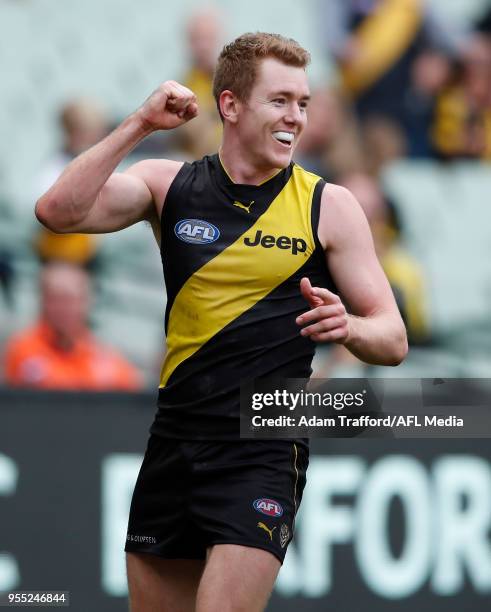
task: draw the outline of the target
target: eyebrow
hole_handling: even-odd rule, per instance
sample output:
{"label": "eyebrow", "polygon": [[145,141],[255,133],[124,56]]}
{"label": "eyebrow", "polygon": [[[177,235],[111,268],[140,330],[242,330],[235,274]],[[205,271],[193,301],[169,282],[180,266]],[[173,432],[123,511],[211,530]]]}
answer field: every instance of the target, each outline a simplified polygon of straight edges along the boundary
{"label": "eyebrow", "polygon": [[[271,94],[270,93],[270,97],[280,96],[289,97],[295,97],[295,95],[290,91],[278,91]],[[307,95],[301,97],[300,99],[303,100],[307,101],[311,99],[311,95],[307,93]]]}

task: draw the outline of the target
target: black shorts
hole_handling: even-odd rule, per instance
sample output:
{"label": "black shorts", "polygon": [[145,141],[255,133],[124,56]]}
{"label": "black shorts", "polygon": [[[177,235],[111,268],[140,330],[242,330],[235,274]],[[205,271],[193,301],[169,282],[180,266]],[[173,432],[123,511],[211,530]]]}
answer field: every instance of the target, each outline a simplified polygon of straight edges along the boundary
{"label": "black shorts", "polygon": [[215,544],[236,544],[263,549],[273,553],[282,563],[294,530],[294,522],[306,481],[306,471],[308,464],[308,450],[301,444],[285,440],[193,441],[166,439],[151,435],[132,498],[125,551],[130,552],[145,552],[168,558],[205,559],[207,548]]}

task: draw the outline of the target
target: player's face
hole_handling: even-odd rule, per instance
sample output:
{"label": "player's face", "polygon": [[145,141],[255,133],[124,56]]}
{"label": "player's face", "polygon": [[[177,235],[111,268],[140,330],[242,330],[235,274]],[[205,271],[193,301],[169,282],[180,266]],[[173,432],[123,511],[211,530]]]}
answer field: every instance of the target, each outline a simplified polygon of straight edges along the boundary
{"label": "player's face", "polygon": [[258,75],[247,102],[241,104],[238,125],[242,147],[255,159],[257,167],[266,168],[284,168],[290,163],[294,151],[307,122],[306,110],[310,94],[305,69],[289,66],[273,58],[265,58],[258,67]]}

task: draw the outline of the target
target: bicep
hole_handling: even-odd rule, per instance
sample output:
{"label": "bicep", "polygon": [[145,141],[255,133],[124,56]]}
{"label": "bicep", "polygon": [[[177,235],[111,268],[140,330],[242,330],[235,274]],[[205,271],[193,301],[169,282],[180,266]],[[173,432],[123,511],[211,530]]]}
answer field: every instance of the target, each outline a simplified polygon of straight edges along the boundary
{"label": "bicep", "polygon": [[80,226],[70,230],[91,233],[103,233],[117,231],[144,220],[150,221],[154,227],[160,217],[162,205],[170,185],[183,162],[176,162],[169,160],[144,160],[131,166],[123,173],[116,172],[111,175],[99,192],[96,202]]}
{"label": "bicep", "polygon": [[83,222],[83,227],[74,228],[74,231],[81,231],[89,233],[101,233],[117,231],[148,218],[152,207],[153,201],[152,195],[147,185],[141,178],[125,173],[113,173],[100,191],[94,205]]}
{"label": "bicep", "polygon": [[337,188],[333,194],[323,194],[319,233],[324,232],[327,262],[330,273],[341,295],[351,313],[360,316],[369,316],[382,311],[398,312],[389,283],[376,255],[372,236],[366,217],[356,199],[345,188]]}

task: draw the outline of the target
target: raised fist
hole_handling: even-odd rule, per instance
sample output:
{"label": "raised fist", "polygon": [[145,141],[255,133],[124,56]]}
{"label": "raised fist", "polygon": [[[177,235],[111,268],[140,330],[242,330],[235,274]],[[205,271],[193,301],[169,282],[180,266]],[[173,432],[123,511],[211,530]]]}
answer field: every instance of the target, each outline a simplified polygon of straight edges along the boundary
{"label": "raised fist", "polygon": [[195,95],[192,91],[175,81],[166,81],[155,90],[138,110],[137,113],[146,131],[166,130],[175,128],[183,124],[197,116],[198,112],[198,108]]}

